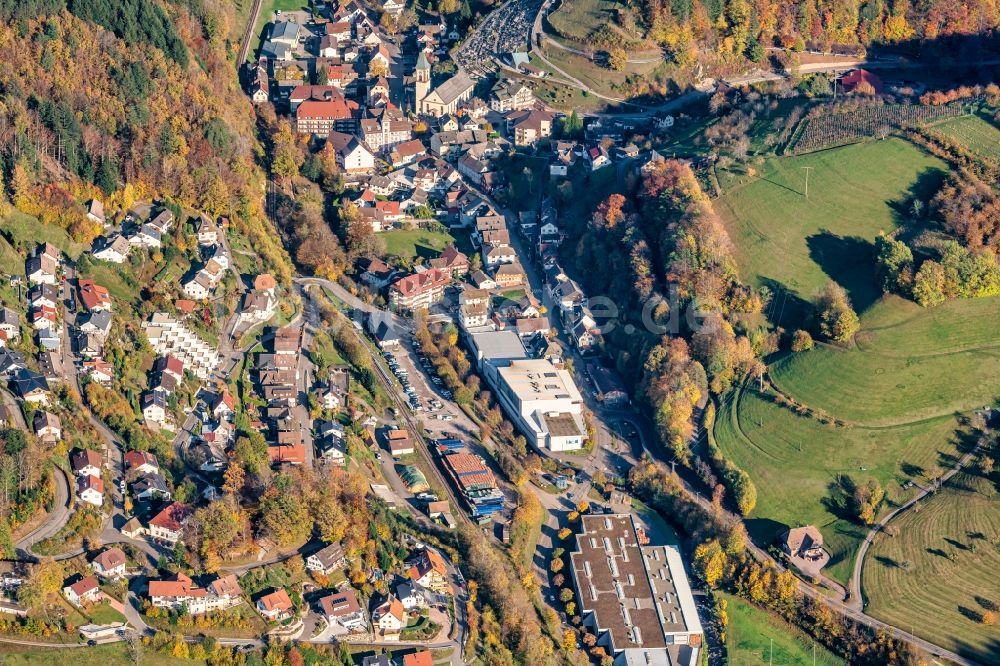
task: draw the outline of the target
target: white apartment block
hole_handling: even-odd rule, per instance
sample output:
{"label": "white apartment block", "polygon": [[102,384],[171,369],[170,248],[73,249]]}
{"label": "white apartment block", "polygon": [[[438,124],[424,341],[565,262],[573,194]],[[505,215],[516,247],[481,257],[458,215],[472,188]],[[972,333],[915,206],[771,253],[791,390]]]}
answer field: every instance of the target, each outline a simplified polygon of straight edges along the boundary
{"label": "white apartment block", "polygon": [[169,313],[158,312],[153,314],[148,322],[144,322],[143,327],[150,344],[159,355],[172,355],[180,359],[186,368],[191,370],[199,379],[207,379],[220,363],[219,352]]}

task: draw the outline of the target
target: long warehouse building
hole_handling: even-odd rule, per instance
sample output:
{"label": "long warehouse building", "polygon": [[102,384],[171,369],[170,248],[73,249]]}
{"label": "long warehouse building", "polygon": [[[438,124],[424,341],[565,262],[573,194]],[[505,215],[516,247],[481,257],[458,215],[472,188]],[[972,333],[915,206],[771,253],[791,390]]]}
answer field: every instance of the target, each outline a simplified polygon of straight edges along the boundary
{"label": "long warehouse building", "polygon": [[594,630],[598,637],[598,644],[604,646],[613,658],[615,666],[696,666],[699,662],[699,653],[703,640],[703,631],[679,551],[674,545],[644,545],[632,516],[628,514],[588,515],[582,517],[582,531],[577,537],[577,550],[571,554],[571,571],[584,624]]}

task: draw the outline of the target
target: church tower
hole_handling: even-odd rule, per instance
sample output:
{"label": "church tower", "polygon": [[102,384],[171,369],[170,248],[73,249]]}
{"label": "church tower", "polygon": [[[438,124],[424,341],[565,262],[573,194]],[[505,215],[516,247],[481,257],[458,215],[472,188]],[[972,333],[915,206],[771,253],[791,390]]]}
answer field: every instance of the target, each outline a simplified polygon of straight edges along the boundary
{"label": "church tower", "polygon": [[415,66],[414,75],[414,108],[417,113],[422,113],[422,102],[429,92],[431,76],[431,69],[428,61],[425,52],[421,51]]}

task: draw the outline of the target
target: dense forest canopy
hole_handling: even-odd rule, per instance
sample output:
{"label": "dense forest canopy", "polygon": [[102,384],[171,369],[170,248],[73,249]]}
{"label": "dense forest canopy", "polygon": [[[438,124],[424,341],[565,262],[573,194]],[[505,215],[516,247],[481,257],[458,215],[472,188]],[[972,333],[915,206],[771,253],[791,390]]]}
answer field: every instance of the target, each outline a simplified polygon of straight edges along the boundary
{"label": "dense forest canopy", "polygon": [[11,201],[22,211],[66,228],[77,241],[88,243],[99,230],[87,223],[78,202],[99,195],[111,212],[122,209],[138,199],[166,198],[216,216],[228,216],[253,239],[267,266],[287,282],[289,271],[283,249],[264,219],[260,204],[264,177],[256,162],[260,152],[251,108],[234,75],[225,40],[234,8],[194,0],[162,5],[152,0],[91,0],[0,2],[0,50],[0,167],[1,180]]}
{"label": "dense forest canopy", "polygon": [[666,47],[677,63],[692,64],[707,51],[729,59],[764,60],[767,47],[835,49],[839,47],[865,47],[875,44],[891,44],[913,40],[931,40],[956,35],[986,34],[1000,26],[1000,11],[994,3],[983,1],[929,0],[917,3],[905,0],[726,0],[641,0],[617,9],[611,27],[595,25],[590,37],[597,46],[610,47],[622,44],[618,37],[641,35]]}

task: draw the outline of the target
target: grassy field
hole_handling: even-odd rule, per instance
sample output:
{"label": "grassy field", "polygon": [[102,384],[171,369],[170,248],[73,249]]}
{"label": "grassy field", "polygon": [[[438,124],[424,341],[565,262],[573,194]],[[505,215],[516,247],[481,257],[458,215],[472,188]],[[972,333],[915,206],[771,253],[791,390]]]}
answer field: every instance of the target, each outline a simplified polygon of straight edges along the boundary
{"label": "grassy field", "polygon": [[869,553],[863,572],[863,588],[868,601],[867,613],[981,663],[996,663],[1000,649],[1000,629],[982,624],[979,620],[982,613],[994,604],[1000,604],[1000,581],[996,574],[1000,567],[1000,551],[988,541],[1000,534],[1000,506],[993,483],[980,478],[958,475],[935,497],[924,501],[919,512],[912,511],[893,523],[898,529],[898,536],[879,535]]}
{"label": "grassy field", "polygon": [[794,666],[799,665],[833,666],[846,663],[820,645],[815,645],[815,663],[813,659],[814,641],[801,630],[768,611],[755,606],[743,599],[729,594],[721,594],[722,598],[727,599],[729,622],[726,633],[727,663],[733,666],[749,666],[759,664],[772,664],[776,666]]}
{"label": "grassy field", "polygon": [[446,231],[437,231],[422,229],[401,229],[378,234],[385,241],[386,251],[388,255],[399,257],[412,260],[418,256],[428,259],[436,257],[451,243],[455,242],[455,238]]}
{"label": "grassy field", "polygon": [[1000,318],[1000,297],[955,300],[928,311],[900,298],[881,300],[862,317],[863,330],[854,349],[820,346],[810,352],[788,356],[773,364],[769,371],[773,382],[782,390],[812,408],[820,408],[836,418],[872,426],[890,426],[967,411],[994,401],[998,394],[996,378],[1000,373],[1000,345],[996,323]]}
{"label": "grassy field", "polygon": [[102,603],[86,609],[86,614],[94,624],[110,624],[118,622],[126,623],[127,619],[122,614],[115,610],[107,603]]}
{"label": "grassy field", "polygon": [[629,63],[623,71],[614,71],[596,63],[583,56],[548,45],[544,49],[544,55],[551,63],[598,93],[611,97],[619,98],[623,95],[615,90],[615,86],[623,84],[627,77],[632,74],[647,75],[654,71],[662,63],[658,62],[644,63]]}
{"label": "grassy field", "polygon": [[[25,648],[21,646],[9,645],[0,645],[0,661],[6,666],[63,666],[70,662],[75,666],[107,666],[111,664],[123,664],[130,663],[124,643],[115,643],[88,648],[79,648],[67,653],[66,649]],[[141,662],[145,666],[189,666],[198,662],[186,659],[181,659],[156,653],[150,649],[144,649]]]}
{"label": "grassy field", "polygon": [[933,129],[953,138],[977,155],[995,161],[1000,160],[1000,130],[989,121],[978,115],[968,115],[948,120],[933,126]]}
{"label": "grassy field", "polygon": [[[83,246],[73,241],[65,231],[57,226],[42,224],[37,218],[25,214],[12,208],[10,214],[0,222],[0,229],[5,237],[10,239],[15,246],[23,246],[32,248],[39,242],[50,242],[76,260],[83,250]],[[19,266],[4,267],[4,271],[15,271],[23,275],[23,265]]]}
{"label": "grassy field", "polygon": [[951,464],[959,447],[957,419],[949,416],[893,428],[838,427],[821,423],[818,419],[800,414],[773,401],[773,394],[762,395],[754,389],[728,394],[722,402],[713,432],[719,446],[727,457],[750,474],[759,490],[757,506],[747,523],[749,531],[756,541],[766,544],[788,527],[811,524],[819,528],[832,558],[825,573],[844,583],[850,575],[855,552],[866,530],[846,518],[838,503],[830,501],[835,495],[831,487],[838,475],[844,474],[861,483],[876,478],[887,490],[888,508],[910,497],[912,491],[902,487],[908,478],[918,477],[931,466]]}
{"label": "grassy field", "polygon": [[613,21],[614,17],[614,12],[619,3],[613,0],[562,0],[557,10],[548,16],[549,24],[565,37],[582,42],[586,42],[589,35],[597,28]]}
{"label": "grassy field", "polygon": [[[770,159],[762,166],[760,179],[728,192],[716,201],[716,211],[723,217],[734,244],[742,277],[756,285],[767,285],[780,294],[774,304],[782,309],[781,322],[792,326],[803,311],[802,299],[809,301],[831,277],[847,289],[858,312],[867,308],[877,297],[871,253],[873,240],[880,231],[892,231],[903,222],[894,206],[916,191],[926,196],[945,174],[945,164],[899,139],[859,144],[802,156]],[[804,197],[806,167],[809,167],[809,198]]]}

